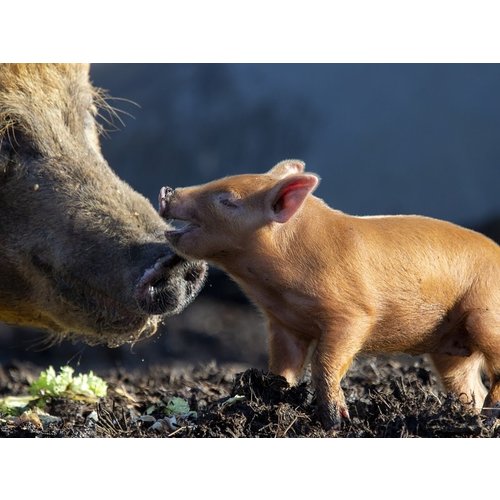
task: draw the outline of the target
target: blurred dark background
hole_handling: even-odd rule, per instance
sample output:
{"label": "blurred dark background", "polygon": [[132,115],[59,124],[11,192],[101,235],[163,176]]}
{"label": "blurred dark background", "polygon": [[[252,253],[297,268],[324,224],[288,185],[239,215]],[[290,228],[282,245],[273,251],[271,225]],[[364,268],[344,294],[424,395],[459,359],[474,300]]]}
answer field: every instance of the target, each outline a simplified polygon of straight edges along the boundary
{"label": "blurred dark background", "polygon": [[[498,241],[500,237],[500,65],[460,64],[98,64],[92,66],[91,79],[96,86],[107,89],[124,123],[115,120],[102,140],[103,153],[114,170],[156,206],[159,188],[166,184],[177,186],[201,183],[220,176],[246,172],[262,172],[284,158],[300,158],[323,179],[316,194],[336,208],[357,215],[400,213],[415,213],[449,220],[484,232]],[[198,299],[180,315],[167,320],[159,335],[150,340],[112,350],[67,342],[39,353],[33,346],[42,333],[0,325],[0,362],[14,358],[33,361],[43,365],[68,363],[86,369],[120,365],[139,367],[145,364],[208,361],[247,363],[256,367],[266,365],[266,337],[260,317],[222,273],[211,270],[209,282]]]}

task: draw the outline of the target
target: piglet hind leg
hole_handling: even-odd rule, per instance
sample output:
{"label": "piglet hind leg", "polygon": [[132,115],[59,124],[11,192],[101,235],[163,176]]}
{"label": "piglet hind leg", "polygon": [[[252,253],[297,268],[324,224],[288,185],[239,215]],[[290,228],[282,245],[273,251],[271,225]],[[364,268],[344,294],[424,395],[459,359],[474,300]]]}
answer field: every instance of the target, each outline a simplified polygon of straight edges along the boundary
{"label": "piglet hind leg", "polygon": [[435,353],[431,354],[431,358],[435,368],[439,374],[445,390],[454,394],[466,405],[470,405],[472,409],[481,410],[487,393],[487,390],[482,382],[481,375],[482,369],[484,365],[484,357],[481,353],[477,351],[466,357]]}
{"label": "piglet hind leg", "polygon": [[486,399],[484,405],[482,412],[485,415],[496,418],[496,419],[500,419],[500,370],[490,373],[490,383],[491,387]]}
{"label": "piglet hind leg", "polygon": [[482,413],[488,416],[493,417],[500,418],[500,299],[494,307],[477,309],[468,316],[466,324],[466,327],[474,342],[478,347],[484,357],[484,364],[489,377],[490,387],[485,399]]}

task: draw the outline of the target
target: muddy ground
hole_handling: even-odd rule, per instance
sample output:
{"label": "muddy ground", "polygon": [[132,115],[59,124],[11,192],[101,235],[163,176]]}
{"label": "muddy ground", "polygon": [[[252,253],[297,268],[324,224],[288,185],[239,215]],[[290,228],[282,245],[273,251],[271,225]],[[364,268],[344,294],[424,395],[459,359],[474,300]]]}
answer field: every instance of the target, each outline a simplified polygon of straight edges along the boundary
{"label": "muddy ground", "polygon": [[[158,335],[135,345],[112,349],[67,342],[40,351],[44,338],[38,333],[4,327],[0,337],[0,397],[26,394],[30,383],[50,364],[57,368],[68,363],[78,372],[92,370],[105,379],[109,387],[107,396],[96,403],[75,402],[66,400],[49,400],[44,412],[55,418],[51,422],[26,419],[0,419],[0,437],[335,437],[500,437],[500,420],[491,420],[467,411],[458,401],[442,392],[430,366],[424,358],[406,357],[360,357],[354,362],[343,383],[351,417],[338,431],[325,432],[314,417],[315,402],[311,393],[307,374],[303,383],[291,389],[283,379],[266,373],[266,337],[261,318],[231,283],[212,270],[209,283],[199,298],[180,315],[167,320]],[[191,414],[173,417],[166,415],[166,405],[174,396],[187,400]]]}
{"label": "muddy ground", "polygon": [[[146,370],[112,370],[99,373],[109,383],[108,396],[94,404],[57,399],[49,401],[44,411],[58,420],[42,425],[23,418],[0,422],[0,436],[5,437],[329,437],[500,437],[500,423],[467,412],[459,402],[439,391],[434,377],[424,362],[417,360],[407,363],[391,360],[364,359],[356,361],[345,381],[344,386],[352,417],[339,431],[325,432],[314,417],[314,405],[307,382],[291,389],[283,379],[257,369],[240,372],[235,367],[210,364],[195,367],[171,368],[164,366],[152,367]],[[39,368],[25,363],[4,364],[0,370],[0,395],[26,393],[28,385],[39,372]],[[166,403],[174,396],[183,398],[195,414],[179,417],[174,422],[164,411]]]}

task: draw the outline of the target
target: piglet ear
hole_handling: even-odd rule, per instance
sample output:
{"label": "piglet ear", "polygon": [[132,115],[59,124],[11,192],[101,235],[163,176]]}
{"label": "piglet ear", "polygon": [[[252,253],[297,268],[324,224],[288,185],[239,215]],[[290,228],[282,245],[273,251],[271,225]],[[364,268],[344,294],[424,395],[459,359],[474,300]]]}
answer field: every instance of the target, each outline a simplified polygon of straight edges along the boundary
{"label": "piglet ear", "polygon": [[285,223],[299,210],[308,194],[314,191],[319,182],[319,177],[313,174],[297,174],[288,176],[278,182],[270,191],[268,201],[268,207],[270,215],[270,219],[276,222]]}
{"label": "piglet ear", "polygon": [[272,169],[268,171],[268,174],[281,178],[289,175],[301,173],[305,170],[305,162],[298,160],[291,159],[289,160],[284,160],[276,164]]}

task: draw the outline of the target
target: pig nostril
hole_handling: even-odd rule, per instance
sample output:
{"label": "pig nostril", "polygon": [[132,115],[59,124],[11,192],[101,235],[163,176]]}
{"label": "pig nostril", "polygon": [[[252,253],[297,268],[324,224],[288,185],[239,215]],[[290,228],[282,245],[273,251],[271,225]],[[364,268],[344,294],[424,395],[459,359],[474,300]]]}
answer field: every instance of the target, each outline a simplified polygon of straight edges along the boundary
{"label": "pig nostril", "polygon": [[207,269],[205,263],[189,263],[174,253],[173,255],[159,259],[154,266],[146,270],[136,286],[135,294],[139,307],[144,311],[151,314],[159,314],[172,313],[181,307],[185,307],[196,295],[203,284]]}
{"label": "pig nostril", "polygon": [[190,268],[192,269],[188,269],[184,276],[185,281],[192,283],[196,283],[199,280],[202,273],[198,270],[194,268]]}
{"label": "pig nostril", "polygon": [[150,283],[150,287],[154,289],[160,289],[163,287],[167,286],[168,282],[166,278],[164,277]]}

